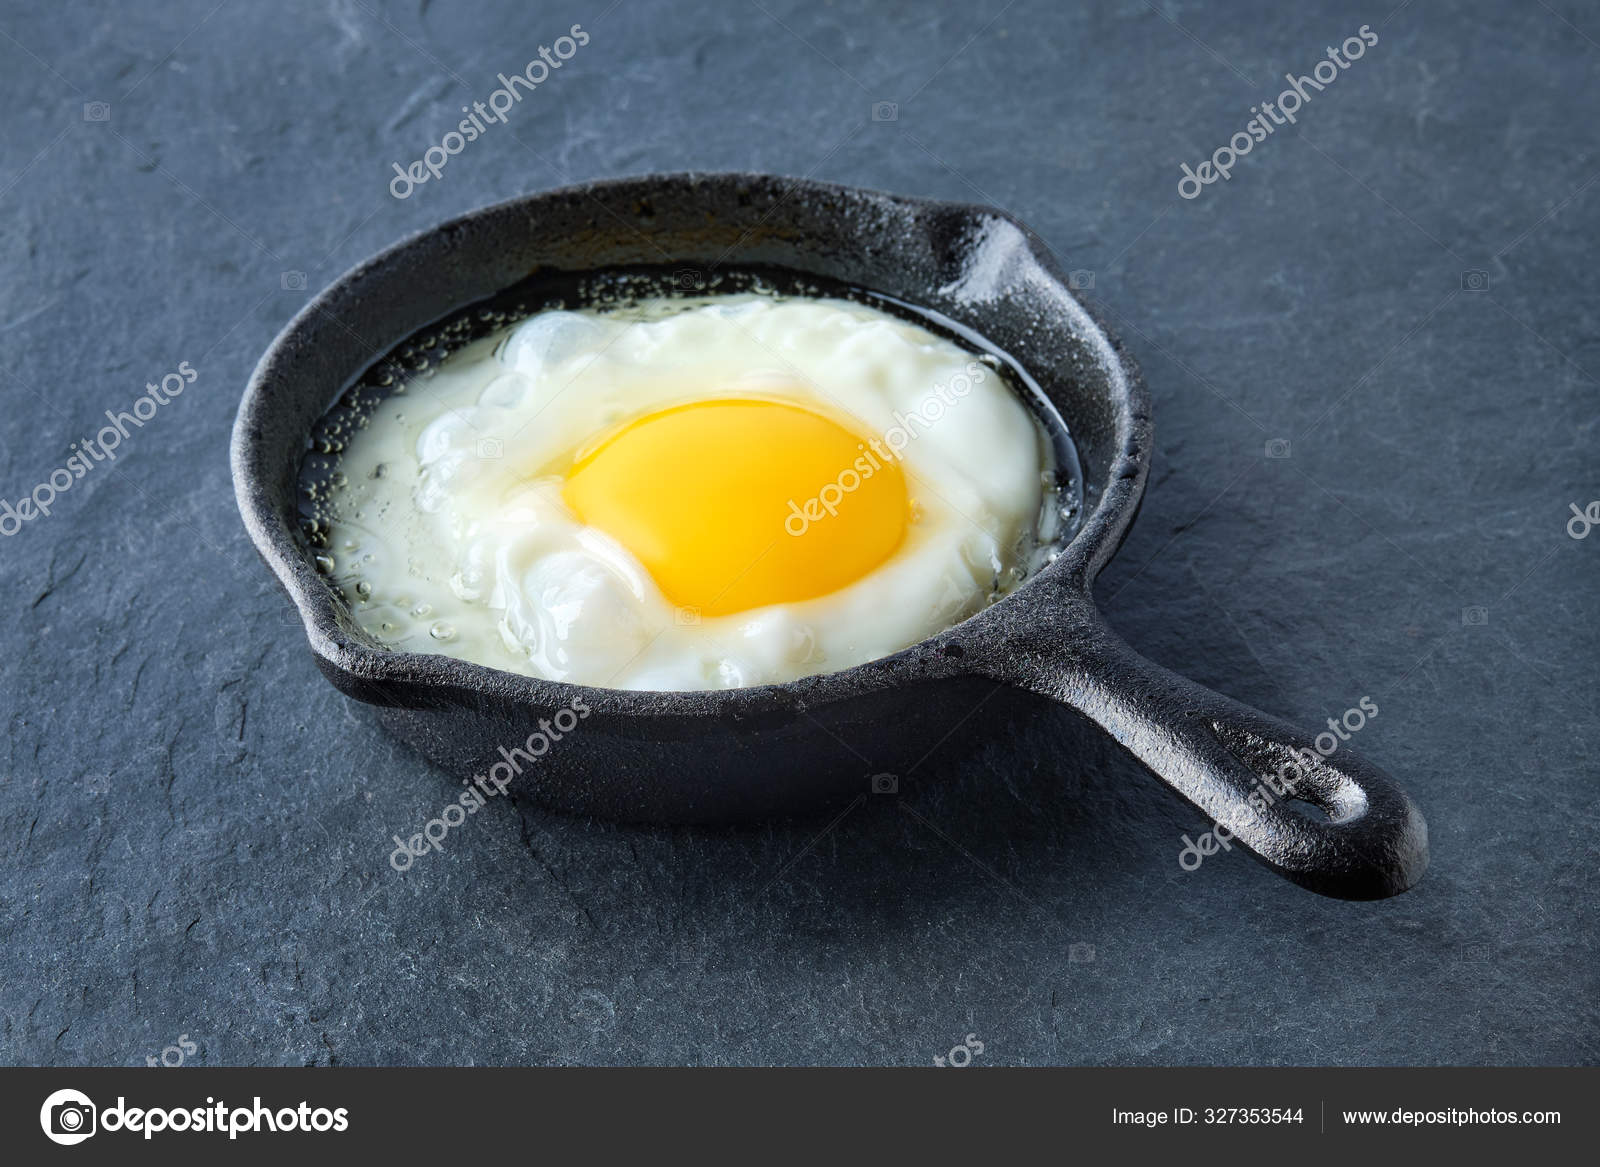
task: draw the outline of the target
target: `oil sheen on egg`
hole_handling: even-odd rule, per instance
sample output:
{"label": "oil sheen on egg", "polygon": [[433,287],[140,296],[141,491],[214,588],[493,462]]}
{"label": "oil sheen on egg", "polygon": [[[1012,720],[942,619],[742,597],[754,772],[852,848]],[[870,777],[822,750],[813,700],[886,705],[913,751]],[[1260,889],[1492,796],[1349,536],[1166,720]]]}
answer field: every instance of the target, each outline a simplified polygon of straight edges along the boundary
{"label": "oil sheen on egg", "polygon": [[847,667],[896,652],[962,620],[1020,581],[1055,534],[1050,445],[1033,416],[993,366],[917,325],[848,300],[733,295],[690,300],[662,298],[608,311],[546,311],[456,352],[431,376],[385,402],[351,441],[340,464],[346,483],[328,520],[337,578],[361,627],[397,650],[443,653],[510,671],[601,687],[658,690],[716,689],[779,682]]}

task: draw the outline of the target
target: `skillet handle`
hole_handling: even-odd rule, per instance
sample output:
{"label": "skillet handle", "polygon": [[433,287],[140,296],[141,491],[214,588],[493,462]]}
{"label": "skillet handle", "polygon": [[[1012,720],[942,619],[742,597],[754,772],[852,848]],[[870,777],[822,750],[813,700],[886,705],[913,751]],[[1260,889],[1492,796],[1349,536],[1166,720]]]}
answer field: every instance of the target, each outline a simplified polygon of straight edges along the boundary
{"label": "skillet handle", "polygon": [[[1052,628],[1019,629],[1011,635],[1012,656],[996,677],[1065,703],[1097,723],[1167,785],[1213,820],[1212,839],[1242,846],[1275,872],[1319,894],[1354,900],[1378,899],[1404,892],[1419,880],[1429,860],[1426,823],[1412,800],[1383,770],[1357,756],[1337,732],[1307,733],[1161,667],[1135,652],[1108,627],[1086,595],[1063,589],[1060,616]],[[1315,806],[1322,815],[1301,813],[1290,799]],[[1326,756],[1317,747],[1318,740],[1337,743]]]}

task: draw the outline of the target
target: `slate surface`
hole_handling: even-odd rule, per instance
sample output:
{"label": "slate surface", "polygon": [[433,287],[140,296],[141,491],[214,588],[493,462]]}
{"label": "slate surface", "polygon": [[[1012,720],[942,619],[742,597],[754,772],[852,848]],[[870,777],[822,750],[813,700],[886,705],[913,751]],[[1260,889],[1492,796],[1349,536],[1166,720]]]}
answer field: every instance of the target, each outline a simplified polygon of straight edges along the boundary
{"label": "slate surface", "polygon": [[[1354,16],[1334,4],[795,4],[322,4],[177,3],[12,9],[0,21],[1,495],[14,502],[68,461],[72,445],[186,360],[199,379],[3,546],[5,743],[0,802],[0,1061],[139,1064],[187,1036],[200,1063],[925,1063],[974,1033],[985,1063],[1593,1063],[1597,1056],[1595,677],[1597,538],[1572,539],[1563,525],[1600,494],[1594,453],[1600,318],[1590,255],[1600,213],[1600,10],[1589,4],[1386,4]],[[1373,906],[1319,900],[1234,853],[1183,872],[1178,849],[1206,826],[1121,755],[1064,717],[977,761],[962,782],[872,799],[823,835],[817,821],[724,833],[620,829],[499,806],[401,877],[389,867],[390,838],[435,814],[452,787],[323,682],[239,527],[225,455],[241,385],[264,346],[310,293],[391,240],[484,202],[591,177],[681,168],[766,170],[1005,206],[1037,228],[1124,333],[1151,380],[1160,449],[1140,524],[1098,591],[1118,629],[1155,659],[1288,719],[1315,726],[1369,696],[1381,709],[1354,744],[1409,785],[1430,818],[1434,867],[1416,891]],[[431,182],[396,201],[388,177],[575,22],[592,42]],[[1176,184],[1283,88],[1366,21],[1380,41],[1220,181],[1185,201]]]}

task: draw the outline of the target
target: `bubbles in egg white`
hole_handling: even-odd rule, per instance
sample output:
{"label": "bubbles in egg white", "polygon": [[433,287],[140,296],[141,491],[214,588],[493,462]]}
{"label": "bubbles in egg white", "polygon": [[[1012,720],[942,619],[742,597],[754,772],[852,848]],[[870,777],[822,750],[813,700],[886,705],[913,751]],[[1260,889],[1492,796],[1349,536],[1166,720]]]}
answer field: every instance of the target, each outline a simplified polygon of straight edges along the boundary
{"label": "bubbles in egg white", "polygon": [[[328,521],[357,623],[382,642],[407,651],[444,653],[506,670],[589,685],[651,690],[715,689],[785,681],[886,656],[959,622],[1021,576],[1040,537],[1049,538],[1056,510],[1045,497],[1051,454],[1038,426],[998,373],[954,344],[908,322],[846,300],[737,296],[651,301],[621,311],[547,311],[454,353],[429,377],[383,404],[351,441],[340,465],[348,480]],[[929,403],[959,376],[973,384],[901,449],[901,462],[916,516],[897,552],[855,582],[827,595],[710,618],[674,607],[634,555],[601,531],[583,526],[562,500],[562,479],[532,472],[561,464],[622,422],[682,402],[753,394],[855,419],[850,428],[863,440],[882,437]]]}

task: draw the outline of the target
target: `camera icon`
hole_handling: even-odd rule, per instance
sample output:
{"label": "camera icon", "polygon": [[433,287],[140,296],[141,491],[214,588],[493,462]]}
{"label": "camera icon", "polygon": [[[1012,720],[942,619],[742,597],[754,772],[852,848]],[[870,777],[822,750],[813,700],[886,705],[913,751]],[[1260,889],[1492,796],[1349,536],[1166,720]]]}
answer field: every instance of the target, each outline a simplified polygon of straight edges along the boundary
{"label": "camera icon", "polygon": [[675,609],[674,622],[680,626],[695,626],[701,624],[701,613],[699,607],[689,606],[680,606]]}
{"label": "camera icon", "polygon": [[703,273],[696,269],[679,269],[674,274],[674,288],[680,292],[687,292],[705,290],[705,278]]}
{"label": "camera icon", "polygon": [[83,109],[83,121],[88,122],[109,122],[111,115],[110,103],[94,101],[85,103]]}
{"label": "camera icon", "polygon": [[899,120],[899,103],[884,101],[874,102],[871,108],[871,120],[875,122],[894,122]]}
{"label": "camera icon", "polygon": [[97,1130],[97,1107],[87,1096],[76,1090],[65,1089],[54,1092],[46,1098],[40,1112],[41,1127],[48,1138],[60,1145],[74,1145],[94,1135]]}
{"label": "camera icon", "polygon": [[299,271],[286,271],[281,274],[281,286],[284,291],[304,291],[307,287],[307,278],[306,273]]}
{"label": "camera icon", "polygon": [[1095,271],[1081,269],[1070,272],[1068,278],[1068,286],[1071,291],[1091,291],[1095,289]]}
{"label": "camera icon", "polygon": [[1096,957],[1095,945],[1079,942],[1068,945],[1068,963],[1092,963]]}
{"label": "camera icon", "polygon": [[1461,288],[1465,291],[1477,292],[1488,291],[1490,284],[1490,277],[1487,271],[1474,269],[1463,272],[1461,278]]}
{"label": "camera icon", "polygon": [[96,1112],[93,1106],[75,1102],[62,1102],[53,1107],[50,1114],[51,1133],[57,1134],[90,1136],[95,1133],[96,1119]]}
{"label": "camera icon", "polygon": [[1269,459],[1287,459],[1291,457],[1291,443],[1289,439],[1278,438],[1265,441],[1265,457]]}
{"label": "camera icon", "polygon": [[1465,626],[1483,626],[1489,623],[1489,612],[1486,607],[1478,606],[1471,606],[1462,608],[1461,622]]}
{"label": "camera icon", "polygon": [[486,438],[478,440],[477,447],[477,458],[487,460],[501,459],[504,452],[504,444],[502,439],[494,438]]}
{"label": "camera icon", "polygon": [[898,776],[891,773],[878,773],[870,776],[870,789],[873,794],[898,794]]}

